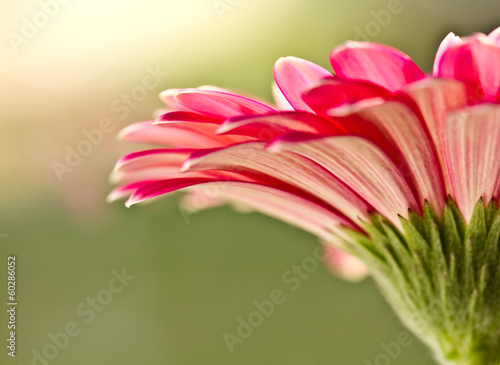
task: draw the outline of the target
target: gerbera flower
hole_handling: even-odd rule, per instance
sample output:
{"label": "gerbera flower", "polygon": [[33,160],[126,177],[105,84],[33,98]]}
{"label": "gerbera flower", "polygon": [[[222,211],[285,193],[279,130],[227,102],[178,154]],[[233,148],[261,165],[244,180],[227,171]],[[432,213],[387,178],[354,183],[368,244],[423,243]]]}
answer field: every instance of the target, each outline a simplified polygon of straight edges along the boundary
{"label": "gerbera flower", "polygon": [[329,56],[333,73],[305,60],[289,57],[277,60],[274,70],[276,105],[218,88],[172,89],[159,94],[168,109],[155,120],[134,124],[124,129],[119,136],[125,141],[153,144],[163,147],[129,154],[118,161],[112,176],[121,185],[110,194],[110,200],[128,196],[127,206],[179,190],[185,191],[183,204],[186,209],[197,210],[227,203],[268,214],[295,225],[317,236],[334,253],[331,260],[337,271],[349,277],[360,277],[365,270],[359,260],[365,263],[379,286],[403,321],[433,349],[437,359],[443,363],[472,364],[498,364],[500,360],[500,276],[499,263],[500,215],[497,210],[500,186],[500,28],[488,35],[477,34],[462,39],[451,34],[444,39],[437,53],[432,74],[427,76],[406,54],[387,46],[368,42],[348,42],[334,49]]}

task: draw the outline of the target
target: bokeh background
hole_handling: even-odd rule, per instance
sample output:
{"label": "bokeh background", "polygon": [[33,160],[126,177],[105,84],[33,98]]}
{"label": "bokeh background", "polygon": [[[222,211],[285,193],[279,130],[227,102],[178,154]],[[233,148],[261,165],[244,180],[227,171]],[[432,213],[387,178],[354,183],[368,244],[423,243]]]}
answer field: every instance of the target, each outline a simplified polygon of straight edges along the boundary
{"label": "bokeh background", "polygon": [[[96,364],[289,364],[388,364],[384,344],[394,343],[404,330],[369,278],[355,285],[334,278],[321,265],[292,292],[281,276],[311,255],[318,244],[314,237],[272,219],[254,213],[238,214],[226,207],[188,216],[177,209],[177,195],[128,209],[120,203],[108,204],[104,200],[111,187],[107,179],[117,157],[140,147],[119,143],[114,137],[121,128],[133,122],[150,119],[161,104],[156,94],[167,88],[213,84],[271,98],[272,65],[278,57],[292,55],[305,58],[327,67],[329,50],[347,39],[362,38],[391,45],[409,54],[424,70],[430,70],[439,41],[450,31],[463,35],[477,31],[488,32],[500,24],[500,3],[492,0],[389,0],[353,1],[293,0],[144,0],[140,1],[62,0],[2,0],[0,15],[0,236],[0,334],[7,337],[6,317],[7,255],[17,255],[18,291],[17,358],[10,358],[4,345],[0,355],[0,364]],[[255,309],[253,302],[268,299],[275,288],[284,292],[287,300],[230,353],[222,334],[236,334],[238,317],[247,318]],[[65,163],[67,153],[86,138],[82,131],[97,128],[104,117],[110,119],[112,128],[73,168],[57,176],[54,163]],[[119,293],[114,294],[89,322],[76,309],[107,287],[114,270],[124,270],[135,278]],[[433,362],[426,349],[416,340],[389,359],[389,364],[421,364]],[[124,101],[152,68],[163,73],[156,86],[124,109]],[[74,321],[81,331],[55,352],[52,338]],[[395,1],[401,11],[383,19],[380,14]],[[41,360],[35,357],[45,349],[54,358]]]}

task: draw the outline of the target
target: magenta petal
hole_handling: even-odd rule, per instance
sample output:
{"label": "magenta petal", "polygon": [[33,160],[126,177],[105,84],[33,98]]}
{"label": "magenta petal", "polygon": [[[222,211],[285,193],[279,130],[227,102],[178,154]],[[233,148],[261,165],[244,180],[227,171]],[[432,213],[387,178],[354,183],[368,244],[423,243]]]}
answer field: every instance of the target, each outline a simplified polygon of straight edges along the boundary
{"label": "magenta petal", "polygon": [[258,101],[242,96],[230,93],[209,90],[191,89],[186,89],[175,95],[176,101],[193,111],[212,117],[225,119],[236,116],[248,114],[259,114],[268,113],[276,111],[275,109]]}
{"label": "magenta petal", "polygon": [[169,123],[170,122],[186,121],[202,123],[204,122],[209,123],[220,123],[222,120],[218,118],[212,118],[201,114],[185,111],[171,111],[161,115],[155,120],[155,124]]}
{"label": "magenta petal", "polygon": [[456,36],[454,33],[450,32],[443,40],[440,45],[437,51],[435,58],[433,69],[433,76],[437,76],[439,72],[439,65],[441,61],[442,55],[449,49],[462,44],[463,43],[460,37]]}
{"label": "magenta petal", "polygon": [[114,171],[110,176],[110,182],[121,184],[126,184],[143,181],[156,181],[175,178],[186,177],[205,177],[211,175],[207,173],[181,173],[178,166],[168,165],[163,166],[159,165],[160,166],[150,166],[139,169]]}
{"label": "magenta petal", "polygon": [[390,47],[369,42],[356,42],[350,41],[341,46],[335,48],[330,55],[330,61],[333,69],[338,77],[354,80],[369,81],[381,86],[393,92],[400,90],[407,84],[420,79],[425,76],[418,66],[405,54],[395,49]]}
{"label": "magenta petal", "polygon": [[204,178],[183,178],[164,180],[156,181],[145,184],[138,188],[126,202],[126,206],[129,207],[134,204],[141,202],[145,200],[157,197],[161,195],[165,194],[196,184],[213,181],[213,179],[202,177]]}
{"label": "magenta petal", "polygon": [[332,108],[337,108],[356,103],[362,100],[376,98],[389,99],[394,96],[386,89],[369,82],[359,81],[354,81],[336,78],[336,79],[322,81],[304,92],[303,99],[316,113],[323,115],[327,115]]}
{"label": "magenta petal", "polygon": [[236,205],[239,209],[254,210],[274,217],[303,229],[315,235],[324,240],[329,239],[340,225],[354,228],[348,221],[329,210],[307,199],[276,188],[254,183],[224,181],[218,182],[204,183],[193,187],[189,191],[198,193],[196,202],[191,201],[190,209],[203,209],[207,201],[213,201],[215,197],[220,203],[224,202]]}
{"label": "magenta petal", "polygon": [[[168,129],[172,131],[172,137],[176,138],[175,148],[180,146],[192,147],[193,143],[196,143],[196,137],[204,136],[206,141],[210,138],[210,142],[204,142],[198,147],[203,148],[210,148],[238,143],[252,139],[252,138],[235,135],[216,135],[222,119],[211,118],[200,114],[187,112],[169,112],[158,117],[153,124]],[[186,142],[181,138],[175,136],[181,134],[189,134],[193,136],[192,140]]]}
{"label": "magenta petal", "polygon": [[153,150],[148,150],[132,153],[123,157],[118,161],[110,178],[113,181],[119,183],[142,180],[162,180],[168,178],[175,177],[180,174],[179,170],[183,163],[194,150],[186,149],[175,150],[167,149],[155,149]]}
{"label": "magenta petal", "polygon": [[180,167],[186,158],[196,150],[194,149],[151,149],[131,153],[122,157],[116,164],[115,171],[126,169],[133,169],[156,165],[175,165]]}
{"label": "magenta petal", "polygon": [[170,89],[163,91],[159,94],[159,98],[166,104],[169,109],[179,111],[189,111],[189,109],[185,107],[181,104],[176,101],[175,96],[183,89]]}
{"label": "magenta petal", "polygon": [[267,143],[262,142],[247,142],[221,149],[193,154],[184,164],[183,171],[193,171],[218,169],[228,171],[232,171],[257,178],[261,181],[274,186],[286,185],[281,190],[290,190],[290,186],[296,190],[296,194],[307,198],[311,195],[324,204],[334,208],[356,223],[361,219],[368,219],[368,211],[370,207],[342,182],[323,168],[310,160],[294,153],[271,153],[266,150]]}
{"label": "magenta petal", "polygon": [[313,63],[296,57],[287,57],[285,58],[280,58],[275,64],[273,72],[276,83],[283,94],[293,108],[304,111],[312,111],[302,99],[302,92],[318,81],[324,78],[332,77],[332,73]]}
{"label": "magenta petal", "polygon": [[226,120],[219,128],[217,133],[228,134],[241,134],[256,138],[260,140],[271,140],[286,133],[295,132],[301,132],[322,135],[332,135],[343,134],[343,132],[329,121],[313,114],[302,112],[278,112],[264,115],[254,116],[253,115],[236,117]]}
{"label": "magenta petal", "polygon": [[477,42],[466,44],[449,49],[442,56],[438,68],[437,76],[447,78],[457,79],[467,84],[469,97],[469,103],[476,103],[482,100],[495,101],[499,99],[500,95],[500,66],[500,47],[494,45]]}
{"label": "magenta petal", "polygon": [[500,46],[500,27],[498,27],[489,34],[488,37],[489,38],[495,43],[499,46]]}
{"label": "magenta petal", "polygon": [[195,189],[189,189],[181,198],[179,201],[179,206],[181,210],[190,213],[196,213],[202,210],[205,210],[228,204],[228,202],[222,200],[219,196],[210,195],[201,189],[199,192]]}
{"label": "magenta petal", "polygon": [[[207,178],[182,178],[155,182],[146,184],[137,189],[125,205],[130,206],[139,202],[182,189],[189,188],[200,194],[202,200],[205,193],[211,201],[214,197],[220,200],[232,203],[239,203],[263,213],[270,215],[297,226],[323,239],[328,239],[339,225],[353,227],[349,222],[332,212],[308,200],[278,189],[254,183],[235,181],[219,181]],[[201,201],[200,207],[202,208],[206,205]]]}
{"label": "magenta petal", "polygon": [[285,97],[282,92],[279,88],[277,84],[273,81],[272,87],[272,91],[274,100],[278,110],[285,111],[293,111],[294,109]]}
{"label": "magenta petal", "polygon": [[107,202],[112,202],[126,197],[129,196],[135,191],[139,188],[152,182],[154,181],[145,180],[140,181],[120,186],[114,189],[113,190],[106,198]]}
{"label": "magenta petal", "polygon": [[153,121],[142,122],[134,123],[125,127],[119,133],[117,137],[119,139],[128,142],[140,143],[158,145],[168,145],[169,137],[168,133],[166,131],[162,131],[161,127],[153,125]]}
{"label": "magenta petal", "polygon": [[355,282],[365,278],[368,274],[368,268],[361,260],[345,252],[336,247],[332,246],[327,243],[322,244],[324,261],[327,267],[333,274],[346,280]]}
{"label": "magenta petal", "polygon": [[211,125],[207,124],[202,128],[188,128],[185,126],[179,128],[175,126],[163,127],[160,125],[155,125],[151,122],[140,122],[129,125],[119,132],[118,138],[124,141],[138,143],[172,147],[175,148],[211,148],[223,146],[228,144],[225,138],[220,138],[213,134],[219,125]]}
{"label": "magenta petal", "polygon": [[420,213],[420,208],[409,185],[401,172],[388,156],[383,153],[379,148],[370,142],[360,137],[341,136],[339,137],[330,137],[301,141],[295,138],[291,141],[286,139],[273,142],[273,150],[293,152],[308,158],[324,168],[338,178],[355,191],[367,202],[398,227],[402,227],[398,216],[408,217],[408,208]]}
{"label": "magenta petal", "polygon": [[397,101],[389,101],[380,105],[363,109],[358,113],[361,117],[372,122],[388,139],[397,149],[397,153],[393,158],[405,178],[416,193],[421,207],[427,200],[436,211],[441,212],[444,206],[444,194],[440,168],[432,141],[427,134],[418,117],[407,105]]}
{"label": "magenta petal", "polygon": [[422,115],[422,119],[434,144],[440,166],[441,174],[443,178],[446,195],[452,194],[451,185],[448,168],[446,161],[443,137],[444,135],[444,122],[446,113],[450,110],[456,109],[465,106],[467,101],[467,97],[464,84],[458,81],[434,78],[426,78],[410,85],[405,90],[405,94],[412,98],[417,105]]}
{"label": "magenta petal", "polygon": [[455,200],[465,219],[469,222],[475,205],[481,197],[487,205],[492,198],[498,199],[500,195],[500,143],[500,106],[492,104],[482,104],[466,108],[452,112],[447,116],[445,123],[445,148]]}
{"label": "magenta petal", "polygon": [[156,149],[152,150],[148,150],[132,153],[124,157],[118,161],[113,172],[110,177],[112,181],[122,184],[132,182],[143,180],[150,181],[155,181],[183,177],[215,177],[227,179],[230,178],[238,180],[250,180],[237,174],[221,171],[206,171],[182,173],[180,170],[182,165],[185,161],[195,150],[189,149]]}
{"label": "magenta petal", "polygon": [[480,44],[484,44],[495,45],[494,39],[490,37],[483,33],[477,32],[465,37],[461,38],[463,44],[473,44],[475,43]]}

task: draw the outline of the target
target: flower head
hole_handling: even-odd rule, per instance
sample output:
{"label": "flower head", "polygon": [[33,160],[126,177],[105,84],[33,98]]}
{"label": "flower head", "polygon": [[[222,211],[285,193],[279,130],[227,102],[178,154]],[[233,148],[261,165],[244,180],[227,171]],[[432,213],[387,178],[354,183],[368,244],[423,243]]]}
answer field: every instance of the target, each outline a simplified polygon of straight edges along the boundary
{"label": "flower head", "polygon": [[[484,355],[477,347],[500,317],[497,312],[482,316],[455,314],[480,304],[470,298],[487,289],[497,291],[481,304],[487,312],[500,302],[499,283],[490,277],[496,275],[500,221],[496,212],[500,193],[500,28],[488,35],[477,34],[462,39],[450,33],[438,49],[432,74],[428,76],[405,54],[390,47],[368,42],[348,42],[334,49],[329,56],[333,73],[308,61],[292,57],[277,60],[274,70],[276,105],[214,87],[165,91],[159,96],[168,108],[156,120],[134,124],[124,129],[119,136],[125,141],[154,144],[162,147],[126,155],[118,162],[112,177],[122,185],[111,193],[110,200],[129,195],[128,205],[179,190],[187,191],[183,203],[186,208],[196,210],[228,203],[256,210],[286,221],[314,234],[335,250],[341,249],[364,261],[402,319],[433,347],[440,358],[451,361],[481,352],[481,359],[498,358],[500,354]],[[330,261],[352,276],[345,264],[352,257],[335,254]],[[414,311],[422,312],[429,325],[421,326],[406,315]],[[434,299],[444,304],[434,311],[426,311],[425,307]],[[452,346],[458,340],[471,345],[457,350]],[[500,341],[498,334],[487,338],[493,345]],[[456,331],[457,324],[472,328]],[[357,261],[352,267],[362,271]]]}

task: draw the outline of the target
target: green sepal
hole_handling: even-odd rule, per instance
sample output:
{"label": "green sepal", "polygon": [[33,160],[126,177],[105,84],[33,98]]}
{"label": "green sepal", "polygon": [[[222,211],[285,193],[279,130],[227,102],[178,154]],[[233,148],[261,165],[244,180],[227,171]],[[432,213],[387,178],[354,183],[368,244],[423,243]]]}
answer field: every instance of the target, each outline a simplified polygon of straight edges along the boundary
{"label": "green sepal", "polygon": [[437,214],[428,203],[424,204],[422,216],[409,210],[408,218],[400,217],[401,230],[379,214],[373,214],[370,221],[363,225],[364,233],[349,230],[348,234],[356,244],[351,244],[351,251],[367,263],[375,280],[404,323],[433,349],[437,360],[443,364],[500,365],[500,249],[500,213],[493,201],[486,206],[481,199],[476,205],[469,223],[465,221],[454,201],[448,198],[442,212]]}

